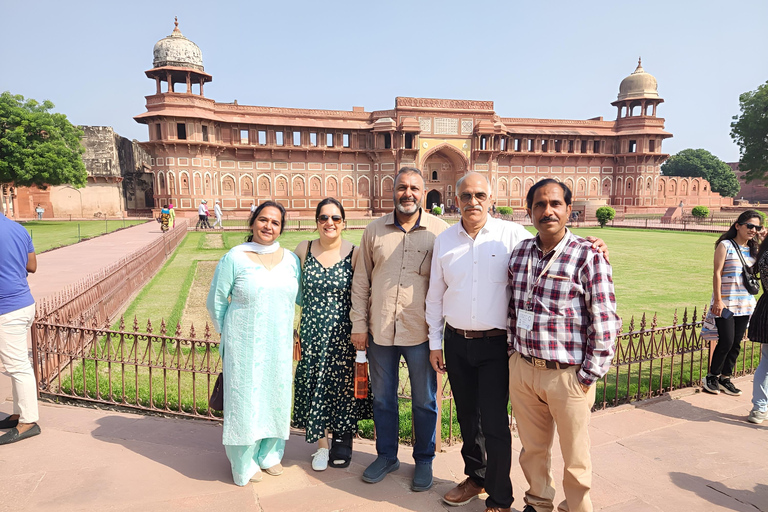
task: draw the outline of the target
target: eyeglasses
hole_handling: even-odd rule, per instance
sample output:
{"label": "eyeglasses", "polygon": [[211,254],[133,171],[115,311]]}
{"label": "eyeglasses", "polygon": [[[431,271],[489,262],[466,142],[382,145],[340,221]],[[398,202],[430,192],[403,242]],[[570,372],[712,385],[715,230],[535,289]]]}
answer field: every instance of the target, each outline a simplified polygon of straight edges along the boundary
{"label": "eyeglasses", "polygon": [[464,192],[459,195],[459,199],[464,203],[467,203],[471,201],[474,196],[478,201],[482,202],[486,200],[488,196],[488,194],[484,192],[480,192],[474,193]]}
{"label": "eyeglasses", "polygon": [[335,224],[341,223],[343,219],[340,215],[334,215],[330,216],[323,214],[322,214],[317,217],[317,221],[323,223],[327,222],[330,218]]}
{"label": "eyeglasses", "polygon": [[756,230],[760,230],[762,226],[749,223],[742,223],[742,225],[746,226],[749,230],[753,230],[752,229]]}

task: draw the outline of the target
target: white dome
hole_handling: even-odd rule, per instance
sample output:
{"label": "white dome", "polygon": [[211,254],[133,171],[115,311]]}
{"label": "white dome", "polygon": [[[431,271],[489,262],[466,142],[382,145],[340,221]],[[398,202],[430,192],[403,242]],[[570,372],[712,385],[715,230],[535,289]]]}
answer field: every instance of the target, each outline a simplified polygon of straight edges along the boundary
{"label": "white dome", "polygon": [[621,82],[619,90],[618,100],[632,99],[637,98],[659,98],[657,81],[655,77],[644,71],[639,60],[638,65],[635,71]]}
{"label": "white dome", "polygon": [[156,68],[169,66],[176,67],[192,68],[200,71],[204,71],[201,49],[190,40],[183,36],[178,27],[178,22],[176,18],[175,27],[172,34],[161,40],[156,43],[153,50],[153,67]]}

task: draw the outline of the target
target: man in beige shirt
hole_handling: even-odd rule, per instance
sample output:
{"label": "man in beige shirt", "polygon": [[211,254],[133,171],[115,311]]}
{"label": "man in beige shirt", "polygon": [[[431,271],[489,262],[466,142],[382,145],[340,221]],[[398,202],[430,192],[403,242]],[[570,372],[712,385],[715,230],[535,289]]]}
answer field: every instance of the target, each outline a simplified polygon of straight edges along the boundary
{"label": "man in beige shirt", "polygon": [[376,446],[378,457],[364,472],[362,479],[370,483],[380,482],[388,473],[400,468],[397,457],[399,424],[398,391],[400,358],[404,356],[409,372],[412,400],[412,414],[415,437],[413,456],[416,463],[412,486],[413,491],[425,491],[432,487],[432,461],[434,457],[437,415],[437,378],[429,360],[428,328],[425,318],[425,303],[430,277],[432,251],[435,238],[448,227],[447,223],[420,209],[425,187],[422,175],[417,168],[404,167],[399,171],[394,184],[394,211],[370,223],[363,235],[352,285],[352,342],[358,350],[368,349],[373,397],[374,421],[377,434]]}

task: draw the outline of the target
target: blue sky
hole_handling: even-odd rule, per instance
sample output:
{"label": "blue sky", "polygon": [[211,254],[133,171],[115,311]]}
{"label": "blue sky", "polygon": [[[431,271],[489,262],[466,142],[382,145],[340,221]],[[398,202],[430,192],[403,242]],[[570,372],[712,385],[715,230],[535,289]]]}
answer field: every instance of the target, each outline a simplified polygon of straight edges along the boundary
{"label": "blue sky", "polygon": [[672,154],[686,148],[706,148],[725,161],[738,161],[738,149],[729,138],[731,116],[738,114],[738,95],[768,81],[768,3],[764,0],[720,2],[647,1],[537,2],[320,1],[180,2],[39,1],[27,3],[3,0],[0,9],[3,21],[0,36],[0,89],[40,100],[49,99],[76,124],[111,125],[123,136],[146,141],[147,129],[131,118],[144,111],[144,96],[154,93],[154,83],[143,75],[152,65],[152,46],[173,30],[173,16],[178,16],[182,33],[201,47],[206,71],[214,78],[205,88],[206,96],[219,101],[255,105],[348,110],[357,105],[373,111],[393,108],[395,96],[491,100],[502,117],[584,119],[599,116],[614,120],[616,113],[610,103],[616,99],[620,81],[634,70],[640,55],[645,69],[657,78],[663,103],[658,111],[675,137],[665,142],[664,151]]}

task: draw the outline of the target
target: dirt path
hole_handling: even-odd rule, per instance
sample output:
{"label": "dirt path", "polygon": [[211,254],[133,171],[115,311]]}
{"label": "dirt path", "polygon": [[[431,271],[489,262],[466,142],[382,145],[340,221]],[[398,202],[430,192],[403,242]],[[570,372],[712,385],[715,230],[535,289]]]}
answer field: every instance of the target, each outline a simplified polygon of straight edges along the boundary
{"label": "dirt path", "polygon": [[[210,327],[211,339],[220,340],[219,334],[214,331],[206,307],[206,300],[217,263],[217,261],[198,261],[196,265],[196,271],[194,279],[190,288],[181,322],[183,326],[190,326],[194,325],[197,338],[202,338],[204,334],[206,322]],[[222,235],[207,235],[206,240],[212,236],[218,236],[220,240]]]}

